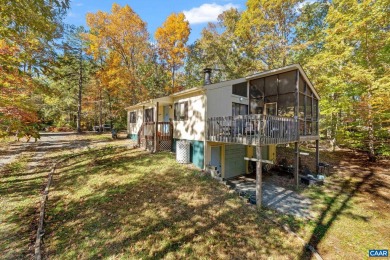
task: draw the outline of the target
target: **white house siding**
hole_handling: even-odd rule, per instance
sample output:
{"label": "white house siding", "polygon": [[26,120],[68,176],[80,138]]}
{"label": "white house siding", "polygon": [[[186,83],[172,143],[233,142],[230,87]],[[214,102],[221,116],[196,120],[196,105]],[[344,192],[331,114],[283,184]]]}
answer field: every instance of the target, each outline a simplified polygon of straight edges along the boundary
{"label": "white house siding", "polygon": [[[129,110],[127,113],[127,117],[128,125],[127,129],[128,131],[128,135],[131,137],[133,137],[138,134],[138,132],[142,124],[143,114],[143,110],[142,108],[138,108],[138,109]],[[136,112],[136,123],[130,123],[130,112]]]}
{"label": "white house siding", "polygon": [[249,97],[242,97],[232,94],[232,85],[240,83],[245,82],[245,79],[239,79],[237,80],[233,80],[219,83],[210,85],[205,87],[207,90],[207,118],[214,117],[228,116],[232,116],[232,102],[237,103],[249,105]]}
{"label": "white house siding", "polygon": [[174,103],[188,101],[188,120],[180,121],[173,121],[173,125],[174,129],[173,136],[174,139],[204,141],[205,139],[205,98],[203,94],[197,94],[196,96],[190,95],[178,97],[174,97]]}

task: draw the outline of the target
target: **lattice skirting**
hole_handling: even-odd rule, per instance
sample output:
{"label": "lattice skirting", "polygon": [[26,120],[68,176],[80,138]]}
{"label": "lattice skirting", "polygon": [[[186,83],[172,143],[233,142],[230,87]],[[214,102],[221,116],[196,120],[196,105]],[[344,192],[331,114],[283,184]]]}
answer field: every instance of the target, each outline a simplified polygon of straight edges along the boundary
{"label": "lattice skirting", "polygon": [[159,150],[162,151],[171,151],[172,147],[172,140],[161,140],[159,144]]}

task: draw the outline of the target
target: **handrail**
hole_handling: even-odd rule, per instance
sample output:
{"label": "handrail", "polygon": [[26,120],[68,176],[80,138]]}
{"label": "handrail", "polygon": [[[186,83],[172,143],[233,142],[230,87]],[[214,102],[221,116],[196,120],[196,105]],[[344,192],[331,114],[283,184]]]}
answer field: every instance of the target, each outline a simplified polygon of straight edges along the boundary
{"label": "handrail", "polygon": [[262,145],[288,143],[298,141],[299,136],[298,133],[298,125],[297,118],[275,116],[256,114],[252,114],[250,115],[244,115],[220,117],[212,117],[207,120],[208,129],[207,138],[210,141],[214,141],[232,143],[238,143],[252,145]]}
{"label": "handrail", "polygon": [[[170,122],[157,122],[157,137],[156,134],[156,122],[143,122],[138,132],[138,146],[141,146],[141,140],[145,139],[145,143],[147,139],[148,140],[154,142],[155,138],[157,139],[157,146],[159,146],[160,142],[163,141],[170,141],[170,143],[173,139],[173,124]],[[157,147],[157,151],[161,148]]]}

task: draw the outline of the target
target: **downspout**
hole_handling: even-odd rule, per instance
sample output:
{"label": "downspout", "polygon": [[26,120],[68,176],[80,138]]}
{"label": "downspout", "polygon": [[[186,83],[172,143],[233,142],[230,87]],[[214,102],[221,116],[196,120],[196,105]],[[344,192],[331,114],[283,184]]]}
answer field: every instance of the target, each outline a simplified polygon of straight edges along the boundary
{"label": "downspout", "polygon": [[206,158],[208,158],[208,153],[207,140],[208,126],[207,122],[208,118],[208,112],[207,107],[208,109],[207,100],[207,90],[205,89],[203,89],[203,99],[205,108],[204,117],[205,115],[204,122],[204,152],[203,150],[204,158],[204,162],[203,169],[206,170]]}

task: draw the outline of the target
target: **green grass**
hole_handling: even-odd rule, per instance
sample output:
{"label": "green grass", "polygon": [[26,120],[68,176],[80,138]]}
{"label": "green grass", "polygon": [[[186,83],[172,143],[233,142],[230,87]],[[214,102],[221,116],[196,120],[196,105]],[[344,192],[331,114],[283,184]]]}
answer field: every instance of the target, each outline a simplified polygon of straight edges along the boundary
{"label": "green grass", "polygon": [[41,197],[40,191],[48,173],[39,168],[32,171],[28,170],[27,163],[31,158],[27,156],[20,158],[4,167],[0,172],[0,250],[2,259],[22,259],[31,258],[32,251],[30,247],[34,238],[35,222],[35,218],[37,206]]}
{"label": "green grass", "polygon": [[[262,212],[269,217],[289,226],[302,237],[317,249],[324,259],[362,259],[367,258],[369,249],[388,248],[390,244],[390,234],[388,224],[390,220],[390,189],[390,177],[388,173],[390,166],[389,161],[384,161],[373,164],[366,161],[366,154],[350,151],[327,152],[323,151],[321,155],[321,160],[329,162],[333,165],[331,175],[327,178],[324,186],[313,186],[299,191],[313,200],[313,211],[317,214],[313,220],[305,221],[288,216],[282,215],[270,210]],[[314,156],[308,156],[305,160],[314,162]],[[293,153],[292,149],[283,152]]]}
{"label": "green grass", "polygon": [[226,258],[249,258],[256,259],[268,257],[276,259],[296,258],[308,256],[296,238],[286,233],[278,226],[259,215],[257,211],[247,205],[235,194],[229,192],[225,187],[197,170],[176,163],[171,153],[148,154],[143,151],[120,148],[109,148],[88,151],[64,164],[57,171],[48,202],[45,243],[47,256],[51,259],[93,259],[98,258],[129,259]]}

